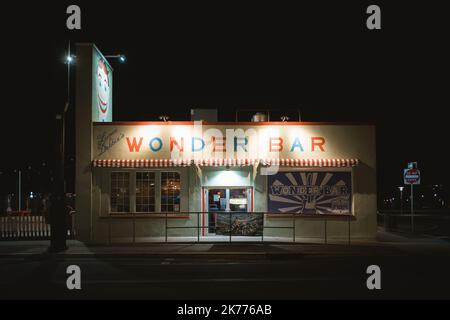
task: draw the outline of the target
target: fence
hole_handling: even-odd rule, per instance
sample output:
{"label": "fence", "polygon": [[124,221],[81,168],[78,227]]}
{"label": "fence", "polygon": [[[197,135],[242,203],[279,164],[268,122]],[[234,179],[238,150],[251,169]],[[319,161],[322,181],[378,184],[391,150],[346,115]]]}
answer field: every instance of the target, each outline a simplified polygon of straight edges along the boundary
{"label": "fence", "polygon": [[[127,220],[132,222],[132,234],[129,234],[125,241],[134,243],[139,242],[171,242],[169,238],[175,238],[175,242],[222,242],[226,241],[231,242],[249,241],[258,242],[270,241],[287,242],[294,242],[305,241],[306,238],[297,230],[296,221],[299,219],[309,219],[322,224],[319,228],[322,235],[313,237],[312,242],[330,243],[328,222],[338,222],[343,224],[340,241],[351,244],[351,222],[355,218],[351,215],[329,215],[309,216],[292,213],[280,214],[280,221],[278,225],[270,225],[266,223],[266,216],[274,217],[278,214],[263,212],[186,212],[174,214],[185,216],[196,215],[194,221],[194,225],[174,225],[173,213],[164,213],[158,214],[158,219],[164,220],[162,237],[136,235],[136,221],[149,220],[145,218],[155,219],[155,217],[132,214],[125,215],[104,217],[108,222],[108,242],[110,245],[115,238],[112,234],[111,222],[119,220]],[[262,232],[258,235],[251,236],[244,236],[236,233],[233,227],[233,216],[243,214],[260,216],[262,222],[260,227]],[[225,230],[226,234],[207,236],[204,235],[204,230],[211,227],[201,222],[201,215],[214,214],[228,215],[228,226]],[[266,236],[265,231],[271,229],[281,229],[290,230],[291,236]],[[180,230],[190,230],[194,230],[190,236],[171,235],[171,231]]]}
{"label": "fence", "polygon": [[[47,224],[44,216],[33,216],[0,216],[0,240],[26,240],[49,239],[51,235],[51,231],[50,224]],[[73,228],[68,228],[67,233],[68,238],[74,238],[75,234]]]}
{"label": "fence", "polygon": [[398,210],[388,210],[384,211],[379,211],[377,215],[378,219],[378,225],[388,231],[399,232],[412,232],[413,230],[412,226],[414,225],[414,232],[417,233],[441,237],[450,237],[450,211],[446,210],[417,210],[412,216],[410,212],[401,212]]}

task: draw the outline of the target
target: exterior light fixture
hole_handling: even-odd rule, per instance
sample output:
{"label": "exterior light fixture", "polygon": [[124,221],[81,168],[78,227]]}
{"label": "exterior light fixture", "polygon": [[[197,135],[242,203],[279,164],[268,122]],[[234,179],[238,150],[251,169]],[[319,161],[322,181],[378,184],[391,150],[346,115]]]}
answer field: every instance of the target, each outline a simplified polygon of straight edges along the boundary
{"label": "exterior light fixture", "polygon": [[403,194],[404,186],[399,186],[398,188],[400,192],[400,211],[402,215],[403,213]]}
{"label": "exterior light fixture", "polygon": [[71,64],[75,62],[75,60],[76,56],[72,55],[67,55],[65,59],[65,60],[67,64]]}
{"label": "exterior light fixture", "polygon": [[165,115],[161,115],[160,117],[159,115],[159,120],[161,120],[165,122],[167,122],[169,120],[169,116]]}
{"label": "exterior light fixture", "polygon": [[120,63],[125,63],[126,61],[126,56],[123,54],[118,54],[114,55],[105,55],[105,58],[113,58],[118,59]]}

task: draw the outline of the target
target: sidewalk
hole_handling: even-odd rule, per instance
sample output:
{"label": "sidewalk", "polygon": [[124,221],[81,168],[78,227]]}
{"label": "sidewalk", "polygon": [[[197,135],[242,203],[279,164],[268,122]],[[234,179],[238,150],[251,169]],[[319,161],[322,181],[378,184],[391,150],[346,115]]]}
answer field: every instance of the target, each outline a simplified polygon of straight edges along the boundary
{"label": "sidewalk", "polygon": [[[98,245],[89,246],[79,241],[73,240],[67,240],[68,250],[53,255],[59,257],[93,257],[97,256],[108,257],[132,256],[141,257],[170,257],[199,258],[203,257],[212,258],[300,258],[308,256],[380,256],[429,255],[441,255],[450,256],[450,243],[436,238],[423,237],[408,235],[402,235],[390,233],[379,230],[377,240],[353,240],[351,244],[344,243],[340,244],[306,243],[236,243],[156,243],[148,244]],[[44,240],[42,241],[0,241],[0,257],[28,257],[51,256],[47,251],[50,241]]]}

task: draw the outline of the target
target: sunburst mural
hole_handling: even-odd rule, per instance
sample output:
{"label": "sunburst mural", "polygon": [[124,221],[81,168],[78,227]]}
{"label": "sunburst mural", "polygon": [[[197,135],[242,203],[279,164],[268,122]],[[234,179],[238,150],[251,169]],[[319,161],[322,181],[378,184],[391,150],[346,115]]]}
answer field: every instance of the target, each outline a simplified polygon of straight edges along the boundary
{"label": "sunburst mural", "polygon": [[276,174],[268,177],[268,211],[282,213],[317,214],[350,214],[352,197],[351,172],[280,172]]}

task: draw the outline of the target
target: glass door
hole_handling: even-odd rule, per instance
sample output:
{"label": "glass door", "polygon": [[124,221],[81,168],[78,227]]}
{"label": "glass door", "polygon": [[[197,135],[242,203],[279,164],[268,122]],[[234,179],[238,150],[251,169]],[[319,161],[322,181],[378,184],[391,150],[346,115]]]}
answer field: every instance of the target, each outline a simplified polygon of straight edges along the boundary
{"label": "glass door", "polygon": [[208,206],[206,209],[208,217],[208,233],[212,234],[216,234],[216,228],[217,212],[227,212],[227,189],[208,189],[207,196],[207,202]]}
{"label": "glass door", "polygon": [[241,235],[246,232],[241,230],[245,223],[250,217],[248,212],[252,210],[251,205],[251,197],[252,195],[251,188],[231,188],[212,188],[206,189],[205,198],[207,205],[205,209],[207,213],[208,230],[208,234],[223,235],[230,235],[230,227],[232,235]]}
{"label": "glass door", "polygon": [[253,209],[251,204],[252,202],[252,188],[230,188],[229,193],[230,213],[228,217],[228,234],[230,234],[230,228],[231,230],[231,235],[244,237],[253,236],[262,236],[262,216],[260,215],[250,213]]}
{"label": "glass door", "polygon": [[228,199],[229,203],[229,211],[236,212],[248,212],[248,196],[249,198],[248,192],[248,188],[235,188],[231,189],[227,189],[229,195]]}

